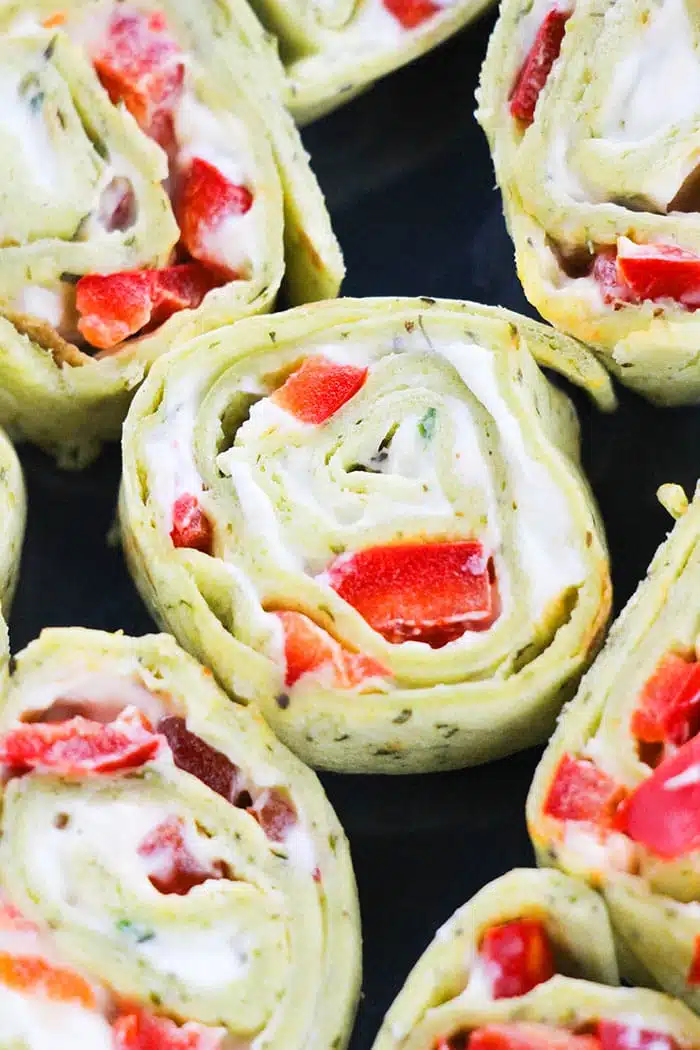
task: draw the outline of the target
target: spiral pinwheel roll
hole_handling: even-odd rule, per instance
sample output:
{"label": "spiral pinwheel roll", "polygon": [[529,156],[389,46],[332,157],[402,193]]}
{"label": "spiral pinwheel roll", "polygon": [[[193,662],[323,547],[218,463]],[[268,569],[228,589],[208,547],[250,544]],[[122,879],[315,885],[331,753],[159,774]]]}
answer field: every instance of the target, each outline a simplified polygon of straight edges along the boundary
{"label": "spiral pinwheel roll", "polygon": [[602,348],[605,361],[621,381],[658,403],[674,404],[700,401],[699,323],[695,315],[700,302],[700,228],[697,165],[700,106],[695,86],[700,84],[700,53],[697,12],[689,0],[623,0],[540,0],[524,5],[517,0],[504,0],[482,74],[478,117],[489,139],[524,292],[541,313],[556,326]]}
{"label": "spiral pinwheel roll", "polygon": [[276,741],[258,713],[230,703],[203,669],[165,635],[134,639],[79,629],[58,629],[46,631],[20,655],[0,717],[0,761],[4,776],[0,854],[0,1042],[2,1050],[61,1050],[83,1046],[91,1050],[228,1050],[233,1046],[331,1049],[346,1044],[359,990],[359,930],[354,881],[345,837],[314,775]]}
{"label": "spiral pinwheel roll", "polygon": [[[700,491],[653,559],[647,576],[610,633],[609,640],[565,713],[537,772],[528,803],[528,824],[540,862],[578,874],[600,888],[608,904],[624,972],[634,980],[655,983],[700,1009],[700,794],[700,670],[697,658],[700,621],[695,594],[700,578]],[[676,498],[676,513],[682,513],[687,502]]]}
{"label": "spiral pinwheel roll", "polygon": [[278,36],[286,71],[284,95],[293,114],[300,123],[307,123],[333,110],[373,84],[378,79],[426,53],[473,20],[490,4],[492,0],[320,0],[251,0],[264,25]]}
{"label": "spiral pinwheel roll", "polygon": [[565,695],[591,657],[606,622],[611,592],[604,541],[591,496],[577,466],[577,424],[569,401],[545,381],[534,358],[560,368],[607,399],[606,374],[582,347],[523,317],[470,304],[414,300],[346,300],[240,323],[189,344],[153,373],[125,423],[121,517],[124,542],[135,579],[156,617],[211,668],[234,698],[257,701],[281,738],[308,762],[327,769],[402,772],[462,766],[516,750],[545,737]]}
{"label": "spiral pinwheel roll", "polygon": [[173,345],[239,317],[271,309],[283,275],[292,303],[336,296],[344,268],[324,204],[291,119],[278,101],[283,72],[264,45],[263,31],[242,0],[67,0],[0,0],[0,65],[5,79],[0,127],[0,422],[52,451],[67,465],[81,465],[95,455],[102,440],[117,437],[130,397],[154,358]]}

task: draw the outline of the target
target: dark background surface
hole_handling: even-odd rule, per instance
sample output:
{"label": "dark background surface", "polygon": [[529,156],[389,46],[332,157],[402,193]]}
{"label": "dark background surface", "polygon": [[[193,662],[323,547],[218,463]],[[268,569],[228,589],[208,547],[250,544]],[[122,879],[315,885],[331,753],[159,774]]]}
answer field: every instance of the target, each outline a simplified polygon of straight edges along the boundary
{"label": "dark background surface", "polygon": [[[304,136],[329,204],[349,269],[344,291],[349,295],[403,294],[469,298],[529,312],[517,281],[485,140],[473,117],[475,86],[493,18],[491,14],[427,58],[381,82],[375,89],[306,131]],[[387,1007],[437,926],[482,885],[513,866],[532,863],[523,817],[524,798],[539,754],[532,751],[485,767],[453,774],[399,778],[323,776],[324,783],[351,840],[364,920],[365,981],[352,1050],[368,1049]],[[128,577],[118,549],[107,547],[106,536],[113,519],[119,472],[118,449],[110,447],[93,467],[79,475],[62,473],[39,451],[26,447],[21,453],[28,486],[30,514],[20,583],[10,624],[13,649],[20,649],[47,625],[81,625],[140,634],[153,627]],[[671,521],[655,501],[655,489],[665,481],[679,481],[690,492],[696,480],[695,453],[700,444],[700,409],[658,410],[623,392],[617,414],[603,416],[574,394],[581,419],[584,463],[603,513],[612,555],[617,609],[629,597]]]}

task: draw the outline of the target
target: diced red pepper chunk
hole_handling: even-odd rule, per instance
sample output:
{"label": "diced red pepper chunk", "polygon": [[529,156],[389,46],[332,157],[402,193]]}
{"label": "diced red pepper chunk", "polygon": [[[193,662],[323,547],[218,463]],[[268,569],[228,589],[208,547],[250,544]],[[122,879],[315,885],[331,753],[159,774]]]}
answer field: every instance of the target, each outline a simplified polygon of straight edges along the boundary
{"label": "diced red pepper chunk", "polygon": [[160,1017],[140,1008],[135,1008],[133,1012],[121,1016],[114,1022],[113,1031],[116,1050],[220,1050],[225,1036],[223,1029],[214,1029],[192,1021],[180,1026],[168,1018]]}
{"label": "diced red pepper chunk", "polygon": [[668,757],[631,793],[619,812],[616,822],[619,829],[652,852],[666,859],[673,859],[700,848],[700,736],[693,738]]}
{"label": "diced red pepper chunk", "polygon": [[548,12],[541,24],[531,48],[518,74],[510,100],[510,111],[512,116],[528,124],[532,123],[537,102],[540,94],[545,85],[555,61],[559,55],[564,37],[566,24],[570,16],[570,12],[552,8]]}
{"label": "diced red pepper chunk", "polygon": [[113,12],[107,30],[107,37],[92,56],[95,70],[113,103],[123,102],[143,130],[167,149],[172,130],[171,117],[183,88],[185,68],[179,46],[168,32],[163,13],[156,11],[149,14],[135,10]]}
{"label": "diced red pepper chunk", "polygon": [[373,547],[337,558],[327,569],[328,584],[389,642],[397,644],[410,640],[423,642],[438,649],[469,631],[488,630],[500,612],[498,593],[492,563],[479,541],[471,540],[451,542],[409,542]]}
{"label": "diced red pepper chunk", "polygon": [[490,1024],[471,1032],[468,1043],[468,1050],[601,1050],[599,1041],[593,1035],[577,1035],[565,1029],[537,1023],[521,1022]]}
{"label": "diced red pepper chunk", "polygon": [[269,839],[281,843],[297,822],[298,818],[297,811],[291,799],[278,789],[265,789],[258,797],[248,810],[259,823]]}
{"label": "diced red pepper chunk", "polygon": [[149,861],[149,880],[160,893],[184,896],[193,888],[208,881],[227,877],[224,867],[216,862],[208,866],[201,864],[187,846],[184,836],[184,823],[180,818],[173,816],[160,824],[142,841],[138,848],[139,856]]}
{"label": "diced red pepper chunk", "polygon": [[172,525],[170,537],[174,546],[178,548],[191,548],[207,554],[211,554],[213,545],[213,527],[210,520],[200,506],[196,496],[189,494],[184,494],[177,498],[173,506],[172,515]]}
{"label": "diced red pepper chunk", "polygon": [[693,252],[673,245],[655,244],[636,244],[626,238],[619,238],[617,260],[618,278],[630,291],[637,301],[671,299],[691,309],[700,308],[700,257]]}
{"label": "diced red pepper chunk", "polygon": [[194,157],[184,175],[178,197],[177,217],[180,228],[182,242],[192,257],[203,263],[225,281],[235,280],[240,275],[227,262],[220,249],[212,240],[212,236],[229,217],[245,215],[252,206],[254,198],[248,187],[231,183],[217,167],[201,158]]}
{"label": "diced red pepper chunk", "polygon": [[492,996],[496,999],[523,995],[539,984],[551,978],[555,972],[553,951],[543,923],[535,919],[518,919],[492,927],[484,934],[479,949],[479,957],[487,963],[492,982]]}
{"label": "diced red pepper chunk", "polygon": [[665,1033],[608,1020],[600,1020],[596,1026],[595,1033],[601,1044],[603,1050],[653,1050],[677,1050],[679,1044],[673,1037]]}
{"label": "diced red pepper chunk", "polygon": [[187,263],[156,270],[135,270],[103,275],[88,275],[81,278],[76,285],[76,307],[79,314],[78,329],[91,345],[100,349],[110,349],[148,326],[155,327],[180,310],[199,306],[207,292],[220,283],[214,275],[199,263]]}
{"label": "diced red pepper chunk", "polygon": [[617,811],[626,791],[591,761],[564,754],[555,771],[544,805],[544,813],[559,820],[590,823],[598,826],[611,827]]}
{"label": "diced red pepper chunk", "polygon": [[690,985],[700,985],[700,935],[696,935],[694,942],[694,950],[693,959],[685,982]]}
{"label": "diced red pepper chunk", "polygon": [[138,767],[152,759],[160,748],[161,739],[153,730],[144,715],[135,708],[127,707],[114,722],[105,724],[92,721],[79,716],[60,723],[32,723],[10,730],[0,737],[0,762],[17,774],[32,770],[49,771],[64,775],[81,775],[114,772]]}
{"label": "diced red pepper chunk", "polygon": [[384,6],[389,13],[399,22],[404,29],[411,30],[419,27],[437,14],[441,10],[440,5],[430,0],[383,0]]}
{"label": "diced red pepper chunk", "polygon": [[331,683],[338,689],[351,688],[362,683],[367,678],[389,674],[378,662],[364,654],[351,652],[308,617],[295,611],[279,611],[274,614],[280,619],[284,630],[286,671],[285,680],[287,686],[292,687],[304,674],[328,670]]}
{"label": "diced red pepper chunk", "polygon": [[94,1009],[96,1004],[94,992],[90,984],[78,974],[70,970],[56,967],[39,956],[14,955],[6,952],[0,952],[0,984],[28,996],[40,996],[55,1001],[75,1003],[87,1009]]}
{"label": "diced red pepper chunk", "polygon": [[631,721],[632,732],[638,740],[648,743],[670,743],[676,746],[682,745],[700,730],[700,663],[687,660],[671,651],[663,657],[650,679],[646,683]]}
{"label": "diced red pepper chunk", "polygon": [[359,391],[366,380],[368,368],[339,364],[319,355],[306,358],[302,364],[273,395],[273,400],[285,410],[304,423],[320,424],[326,421]]}
{"label": "diced red pepper chunk", "polygon": [[175,765],[198,779],[209,788],[235,805],[242,779],[240,771],[223,753],[217,750],[188,729],[184,718],[177,716],[167,715],[158,722],[158,731],[163,734],[171,750]]}

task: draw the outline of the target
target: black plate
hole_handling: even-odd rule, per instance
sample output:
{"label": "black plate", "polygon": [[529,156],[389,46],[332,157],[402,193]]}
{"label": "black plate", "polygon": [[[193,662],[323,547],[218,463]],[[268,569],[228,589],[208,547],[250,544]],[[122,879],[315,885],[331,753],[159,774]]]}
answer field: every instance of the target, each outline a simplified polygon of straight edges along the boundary
{"label": "black plate", "polygon": [[[306,131],[305,139],[327,197],[348,267],[347,295],[399,294],[468,298],[529,312],[516,277],[485,140],[473,117],[474,91],[493,18],[491,14],[427,58],[383,81],[372,91]],[[483,884],[514,866],[533,863],[523,816],[524,799],[539,753],[532,751],[482,768],[459,773],[397,778],[323,776],[325,787],[350,837],[362,905],[365,945],[364,991],[352,1050],[369,1048],[384,1013],[437,926]],[[92,468],[81,474],[64,474],[37,450],[27,447],[21,453],[29,490],[30,512],[22,575],[10,625],[14,650],[24,646],[47,625],[81,625],[140,634],[153,627],[128,577],[119,550],[107,546],[106,536],[113,519],[119,472],[118,450],[110,447]],[[700,410],[657,410],[624,392],[616,415],[603,416],[574,394],[581,420],[584,462],[603,513],[612,555],[617,609],[628,599],[671,522],[654,498],[658,485],[673,480],[693,489],[700,438]]]}

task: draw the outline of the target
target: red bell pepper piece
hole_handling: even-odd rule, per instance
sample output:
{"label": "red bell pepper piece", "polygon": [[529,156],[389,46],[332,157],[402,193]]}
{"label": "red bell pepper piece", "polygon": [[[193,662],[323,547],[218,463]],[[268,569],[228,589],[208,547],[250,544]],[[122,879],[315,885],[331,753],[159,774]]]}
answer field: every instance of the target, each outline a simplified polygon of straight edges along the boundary
{"label": "red bell pepper piece", "polygon": [[694,953],[692,963],[685,981],[689,985],[696,985],[700,984],[700,935],[696,935],[694,942]]}
{"label": "red bell pepper piece", "polygon": [[638,740],[649,743],[670,743],[676,746],[684,744],[700,730],[700,663],[687,660],[671,651],[663,657],[652,676],[645,685],[631,720],[632,732]]}
{"label": "red bell pepper piece", "polygon": [[49,771],[62,775],[82,775],[114,772],[141,766],[154,757],[160,746],[161,738],[154,732],[144,715],[135,708],[127,707],[114,722],[106,724],[92,721],[79,716],[60,723],[32,723],[10,730],[0,737],[0,763],[18,773],[34,770]]}
{"label": "red bell pepper piece", "polygon": [[140,857],[148,859],[151,863],[149,878],[154,887],[162,894],[173,894],[184,896],[193,888],[210,880],[225,878],[226,874],[222,866],[215,863],[207,867],[203,866],[187,847],[184,837],[184,824],[180,818],[173,816],[160,824],[149,833],[139,846],[137,851]]}
{"label": "red bell pepper piece", "polygon": [[91,985],[80,975],[70,970],[57,967],[38,956],[15,955],[5,952],[0,952],[0,984],[26,996],[39,996],[55,1001],[75,1003],[89,1010],[96,1008],[95,996]]}
{"label": "red bell pepper piece", "polygon": [[171,145],[172,129],[172,114],[179,99],[184,82],[185,68],[179,46],[168,32],[163,13],[156,11],[149,14],[135,10],[114,12],[108,26],[106,39],[92,56],[95,70],[113,103],[123,102],[143,130],[167,149]]}
{"label": "red bell pepper piece", "polygon": [[282,842],[298,820],[296,808],[290,799],[278,789],[265,789],[248,809],[261,826],[267,837],[273,841]]}
{"label": "red bell pepper piece", "polygon": [[440,6],[431,0],[383,0],[385,8],[401,25],[405,30],[411,30],[420,26],[433,17],[440,10]]}
{"label": "red bell pepper piece", "polygon": [[369,548],[337,558],[327,569],[328,581],[331,587],[389,642],[397,644],[410,640],[425,642],[433,648],[439,648],[466,632],[485,630],[493,624],[499,613],[498,593],[491,563],[479,541],[409,542]]}
{"label": "red bell pepper piece", "polygon": [[169,535],[175,547],[195,549],[207,554],[211,554],[213,542],[213,527],[210,520],[200,506],[196,497],[191,494],[184,494],[177,498],[173,506],[172,515],[173,526]]}
{"label": "red bell pepper piece", "polygon": [[679,1044],[673,1037],[665,1033],[608,1020],[600,1020],[596,1026],[595,1034],[600,1041],[603,1050],[653,1050],[677,1050]]}
{"label": "red bell pepper piece", "polygon": [[227,263],[213,244],[210,237],[228,217],[245,215],[252,206],[254,197],[247,187],[230,182],[217,167],[201,158],[195,157],[183,177],[176,210],[181,233],[182,242],[192,257],[203,263],[225,281],[235,280],[239,275]]}
{"label": "red bell pepper piece", "polygon": [[553,1027],[545,1024],[522,1022],[487,1025],[472,1032],[469,1037],[468,1050],[601,1050],[599,1041],[593,1035],[576,1035],[565,1029]]}
{"label": "red bell pepper piece", "polygon": [[542,922],[535,919],[518,919],[492,927],[484,934],[479,949],[479,957],[488,964],[488,971],[492,976],[492,996],[496,999],[523,995],[539,984],[551,978],[555,972],[553,952],[547,933]]}
{"label": "red bell pepper piece", "polygon": [[556,8],[551,8],[541,23],[531,48],[518,74],[513,91],[510,97],[510,111],[512,116],[528,124],[532,124],[537,101],[560,51],[570,13]]}
{"label": "red bell pepper piece", "polygon": [[104,275],[88,275],[81,278],[76,285],[76,307],[80,316],[77,328],[92,346],[102,349],[109,349],[148,326],[156,327],[181,309],[198,307],[207,293],[219,284],[218,279],[199,263],[187,263],[162,269],[125,271]]}
{"label": "red bell pepper piece", "polygon": [[564,754],[555,771],[544,805],[544,813],[559,820],[591,823],[597,826],[611,827],[618,807],[626,791],[591,761]]}
{"label": "red bell pepper piece", "polygon": [[319,424],[326,421],[360,390],[366,380],[368,369],[351,365],[338,364],[320,355],[306,358],[302,364],[273,395],[273,400],[288,412],[304,423]]}
{"label": "red bell pepper piece", "polygon": [[673,245],[655,244],[636,244],[626,238],[621,238],[618,245],[617,260],[618,278],[630,291],[637,301],[671,299],[693,309],[700,307],[700,256],[688,250]]}
{"label": "red bell pepper piece", "polygon": [[687,742],[676,752],[662,761],[647,779],[632,792],[620,810],[616,822],[619,829],[657,855],[669,859],[679,857],[700,848],[700,735]]}
{"label": "red bell pepper piece", "polygon": [[362,653],[351,652],[305,615],[294,611],[279,611],[274,614],[280,619],[284,630],[286,671],[285,680],[287,686],[292,687],[304,674],[330,668],[332,684],[338,689],[352,688],[368,678],[376,676],[385,676],[389,673],[376,661]]}
{"label": "red bell pepper piece", "polygon": [[115,1050],[220,1050],[225,1035],[222,1029],[215,1029],[193,1022],[189,1022],[180,1027],[170,1019],[156,1016],[138,1007],[134,1011],[122,1015],[114,1022],[113,1029]]}

